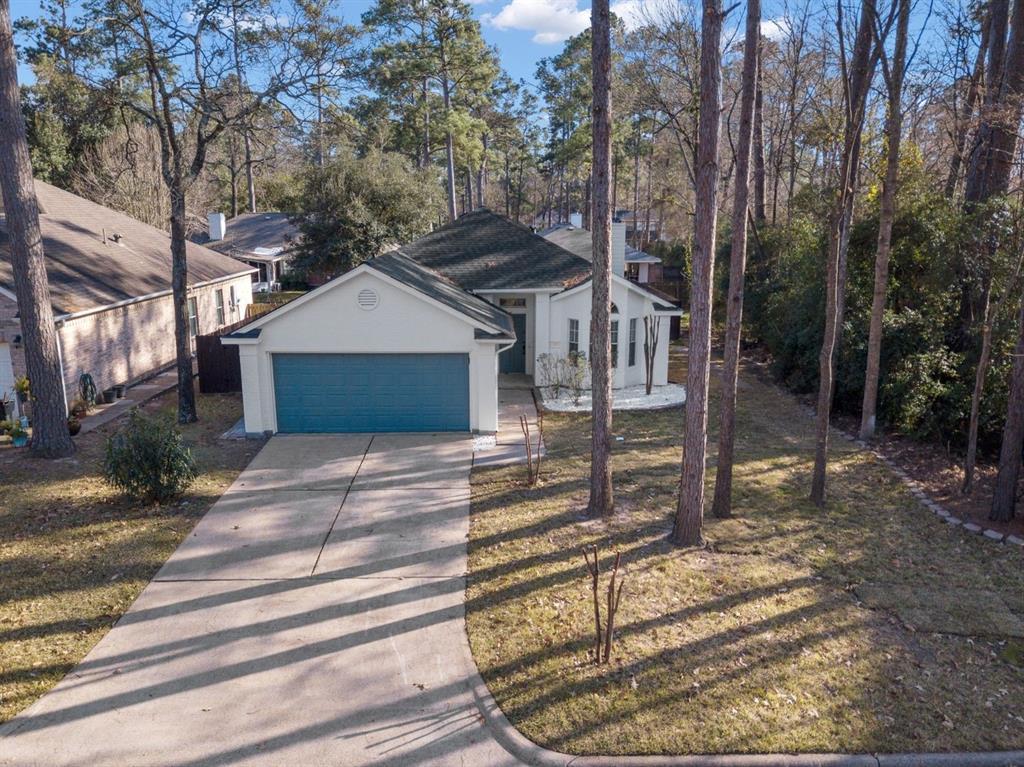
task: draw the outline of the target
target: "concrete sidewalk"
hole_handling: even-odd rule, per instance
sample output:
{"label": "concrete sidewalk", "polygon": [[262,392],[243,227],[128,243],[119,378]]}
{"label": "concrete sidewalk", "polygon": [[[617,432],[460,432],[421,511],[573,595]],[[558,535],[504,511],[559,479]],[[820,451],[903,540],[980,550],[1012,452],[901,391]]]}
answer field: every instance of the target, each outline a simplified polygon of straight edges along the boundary
{"label": "concrete sidewalk", "polygon": [[275,436],[199,524],[117,625],[57,687],[0,730],[0,765],[32,765],[519,765],[494,739],[472,695],[478,680],[463,626],[471,443],[465,436]]}
{"label": "concrete sidewalk", "polygon": [[[525,416],[528,420],[532,446],[536,449],[539,427],[538,413],[532,390],[532,382],[527,384],[522,381],[524,377],[500,376],[498,396],[498,430],[495,436],[495,445],[487,450],[477,452],[474,456],[474,466],[495,466],[526,462],[526,452],[524,438],[519,416]],[[544,452],[543,441],[540,452]]]}

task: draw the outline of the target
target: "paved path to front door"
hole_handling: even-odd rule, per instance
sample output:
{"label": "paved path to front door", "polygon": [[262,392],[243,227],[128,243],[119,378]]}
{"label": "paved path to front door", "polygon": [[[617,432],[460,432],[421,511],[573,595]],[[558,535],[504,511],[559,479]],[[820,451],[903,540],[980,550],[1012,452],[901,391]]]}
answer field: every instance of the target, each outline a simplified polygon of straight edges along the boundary
{"label": "paved path to front door", "polygon": [[0,765],[33,765],[479,765],[488,767],[517,764],[491,737],[469,688],[476,675],[465,634],[463,602],[472,446],[469,437],[415,435],[275,436],[199,524],[117,625],[57,687],[0,730]]}

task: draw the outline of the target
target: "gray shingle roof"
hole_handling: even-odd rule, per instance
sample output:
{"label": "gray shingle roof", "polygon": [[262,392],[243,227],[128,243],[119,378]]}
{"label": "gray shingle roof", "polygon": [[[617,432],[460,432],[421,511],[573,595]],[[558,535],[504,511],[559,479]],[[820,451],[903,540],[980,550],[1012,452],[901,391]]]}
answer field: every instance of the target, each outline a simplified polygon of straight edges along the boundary
{"label": "gray shingle roof", "polygon": [[589,262],[543,238],[526,227],[486,210],[478,210],[466,214],[441,228],[402,247],[399,251],[424,266],[441,274],[466,290],[543,289],[561,290],[575,285],[590,276],[591,266]]}
{"label": "gray shingle roof", "polygon": [[227,220],[224,240],[210,241],[208,231],[199,232],[192,240],[209,248],[225,254],[242,256],[247,253],[252,253],[257,248],[281,248],[285,251],[290,250],[299,236],[299,231],[290,221],[287,214],[278,212],[250,213],[240,214]]}
{"label": "gray shingle roof", "polygon": [[[541,236],[557,245],[566,249],[585,259],[590,263],[593,259],[592,233],[588,230],[565,224],[561,224],[542,231]],[[626,263],[661,263],[661,258],[647,254],[626,243],[625,259]]]}
{"label": "gray shingle roof", "polygon": [[393,251],[377,257],[366,262],[368,266],[403,283],[476,321],[501,330],[504,335],[489,334],[486,337],[515,339],[515,334],[511,316],[500,308],[466,291],[447,278],[397,251]]}
{"label": "gray shingle roof", "polygon": [[[170,238],[168,234],[125,215],[40,181],[36,179],[35,188],[40,210],[40,221],[52,304],[57,314],[73,313],[170,290],[171,269]],[[233,259],[189,242],[187,248],[189,284],[206,282],[252,271],[249,267]],[[14,290],[6,220],[0,215],[0,286]],[[119,243],[113,240],[119,234]]]}

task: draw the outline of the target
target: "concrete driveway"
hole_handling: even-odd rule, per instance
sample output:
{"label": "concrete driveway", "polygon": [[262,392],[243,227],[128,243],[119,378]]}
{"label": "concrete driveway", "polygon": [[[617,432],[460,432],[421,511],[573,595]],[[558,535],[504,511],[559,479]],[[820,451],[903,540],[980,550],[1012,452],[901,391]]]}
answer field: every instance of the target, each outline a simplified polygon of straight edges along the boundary
{"label": "concrete driveway", "polygon": [[468,687],[475,673],[465,634],[463,601],[472,442],[466,437],[429,435],[275,436],[183,543],[119,623],[56,688],[0,730],[0,765],[509,765],[517,763],[490,736]]}

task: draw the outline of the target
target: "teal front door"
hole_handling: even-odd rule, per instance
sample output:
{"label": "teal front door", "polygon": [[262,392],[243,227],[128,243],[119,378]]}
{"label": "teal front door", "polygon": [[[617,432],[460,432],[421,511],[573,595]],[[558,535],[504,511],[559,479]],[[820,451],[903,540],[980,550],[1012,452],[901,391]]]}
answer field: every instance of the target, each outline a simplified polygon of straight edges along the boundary
{"label": "teal front door", "polygon": [[272,354],[278,432],[286,433],[333,432],[432,432],[469,430],[469,358],[465,354]]}
{"label": "teal front door", "polygon": [[516,340],[513,346],[500,354],[499,361],[499,373],[526,373],[526,314],[512,314]]}

